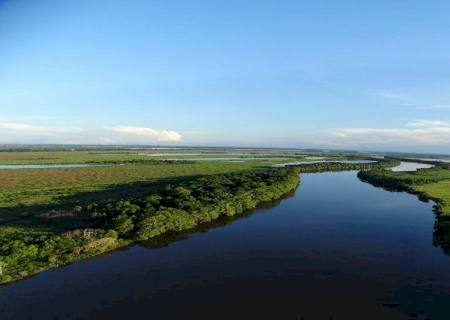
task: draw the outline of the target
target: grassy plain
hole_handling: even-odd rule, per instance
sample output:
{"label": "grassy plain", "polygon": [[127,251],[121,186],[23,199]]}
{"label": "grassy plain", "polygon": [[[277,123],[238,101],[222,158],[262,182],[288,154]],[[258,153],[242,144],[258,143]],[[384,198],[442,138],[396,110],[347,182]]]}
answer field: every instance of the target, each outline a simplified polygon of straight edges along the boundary
{"label": "grassy plain", "polygon": [[440,210],[443,215],[450,217],[450,179],[445,180],[433,183],[429,183],[424,185],[413,186],[413,189],[423,194],[432,199],[436,199],[440,204]]}
{"label": "grassy plain", "polygon": [[19,152],[0,152],[0,165],[19,164],[66,164],[89,163],[114,161],[137,160],[145,160],[149,158],[136,152],[126,151],[44,151],[21,151]]}
{"label": "grassy plain", "polygon": [[202,158],[229,157],[233,158],[274,157],[289,157],[293,158],[300,157],[294,153],[276,152],[261,152],[263,151],[251,152],[242,151],[241,155],[239,151],[229,151],[230,153],[223,151],[185,150],[144,150],[81,150],[69,151],[65,150],[61,151],[6,151],[0,152],[0,165],[10,165],[15,164],[19,165],[26,164],[68,164],[91,163],[100,163],[134,161],[150,161],[158,159],[198,158]]}
{"label": "grassy plain", "polygon": [[314,153],[302,153],[297,151],[275,150],[258,150],[236,149],[168,149],[115,149],[85,150],[54,150],[50,151],[40,150],[4,151],[0,150],[0,165],[52,164],[70,164],[93,163],[113,163],[131,161],[149,161],[161,159],[200,158],[220,158],[224,157],[237,158],[261,158],[280,157],[301,160],[310,156],[327,158],[331,160],[358,159],[366,158],[366,155],[331,153],[318,152]]}
{"label": "grassy plain", "polygon": [[236,162],[214,161],[187,163],[133,164],[95,167],[36,169],[0,170],[0,223],[4,223],[21,217],[25,214],[31,214],[42,211],[48,210],[49,206],[71,206],[91,201],[96,198],[100,200],[105,199],[136,196],[165,184],[188,179],[196,176],[218,174],[271,166],[275,161],[252,161]]}

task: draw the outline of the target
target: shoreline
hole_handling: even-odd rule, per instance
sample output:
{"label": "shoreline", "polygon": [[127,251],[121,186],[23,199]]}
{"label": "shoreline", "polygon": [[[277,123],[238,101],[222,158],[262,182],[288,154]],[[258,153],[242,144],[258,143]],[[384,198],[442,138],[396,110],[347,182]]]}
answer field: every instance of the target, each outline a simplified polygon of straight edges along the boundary
{"label": "shoreline", "polygon": [[[0,263],[0,274],[2,277],[0,286],[7,285],[17,281],[26,279],[45,271],[62,267],[91,258],[96,257],[137,244],[150,239],[161,238],[193,230],[201,227],[218,220],[223,217],[238,217],[248,212],[253,212],[266,203],[273,201],[281,201],[288,195],[296,190],[300,184],[300,176],[296,169],[287,169],[288,173],[283,180],[278,181],[281,185],[275,184],[264,189],[260,187],[260,192],[267,191],[267,188],[274,192],[274,195],[260,201],[254,202],[248,206],[242,201],[237,204],[240,209],[230,212],[223,211],[214,216],[210,216],[205,220],[197,220],[195,224],[180,225],[175,228],[169,228],[160,233],[150,232],[147,237],[121,238],[110,231],[102,230],[101,236],[96,237],[92,240],[75,242],[75,245],[67,248],[59,257],[51,254],[48,257],[48,263],[36,261],[38,265],[31,271],[21,271],[11,272],[5,276],[5,265]],[[71,241],[71,236],[63,236],[59,236]],[[73,257],[73,251],[78,253]],[[215,209],[220,209],[219,204]],[[60,262],[57,258],[63,259]],[[72,253],[67,253],[70,249]]]}

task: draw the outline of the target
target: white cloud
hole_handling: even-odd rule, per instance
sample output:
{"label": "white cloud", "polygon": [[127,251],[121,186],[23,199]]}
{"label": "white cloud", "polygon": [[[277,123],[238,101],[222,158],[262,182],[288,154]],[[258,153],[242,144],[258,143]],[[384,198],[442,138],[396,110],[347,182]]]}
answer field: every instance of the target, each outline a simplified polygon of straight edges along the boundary
{"label": "white cloud", "polygon": [[439,121],[421,120],[416,120],[407,124],[408,127],[423,127],[427,128],[434,127],[448,127],[449,125],[449,123],[443,121]]}
{"label": "white cloud", "polygon": [[442,121],[421,120],[417,120],[407,124],[404,128],[343,128],[332,131],[333,136],[337,139],[336,143],[346,144],[347,146],[370,145],[410,145],[418,145],[422,146],[439,145],[445,145],[450,144],[450,123]]}
{"label": "white cloud", "polygon": [[61,127],[45,126],[29,124],[20,123],[12,122],[0,122],[0,129],[4,129],[10,132],[22,134],[33,135],[51,135],[63,133],[78,133],[84,130],[82,128],[68,127]]}
{"label": "white cloud", "polygon": [[167,142],[172,141],[181,141],[181,134],[175,131],[165,130],[157,130],[150,128],[144,127],[128,126],[122,125],[118,125],[108,128],[116,132],[133,135],[147,137],[151,138],[155,138],[159,141],[163,141]]}
{"label": "white cloud", "polygon": [[114,143],[114,140],[111,139],[106,137],[100,137],[99,140],[100,143],[103,144],[110,144]]}

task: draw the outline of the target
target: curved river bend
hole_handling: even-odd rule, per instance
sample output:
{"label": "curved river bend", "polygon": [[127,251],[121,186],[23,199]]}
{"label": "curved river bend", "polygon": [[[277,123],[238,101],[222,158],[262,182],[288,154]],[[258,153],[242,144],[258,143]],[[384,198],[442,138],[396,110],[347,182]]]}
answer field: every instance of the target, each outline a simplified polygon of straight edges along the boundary
{"label": "curved river bend", "polygon": [[166,319],[434,319],[450,319],[450,258],[432,245],[434,216],[431,203],[420,202],[415,195],[389,192],[358,181],[355,172],[303,174],[301,187],[292,195],[279,203],[222,226],[188,236],[184,239],[156,249],[138,246],[41,274],[36,277],[0,288],[0,319],[121,319],[125,318]]}

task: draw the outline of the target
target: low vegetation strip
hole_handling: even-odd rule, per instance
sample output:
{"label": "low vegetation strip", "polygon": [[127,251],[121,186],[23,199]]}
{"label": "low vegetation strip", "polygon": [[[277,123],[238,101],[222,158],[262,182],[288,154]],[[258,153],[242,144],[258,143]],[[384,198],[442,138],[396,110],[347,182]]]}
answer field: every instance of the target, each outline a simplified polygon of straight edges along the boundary
{"label": "low vegetation strip", "polygon": [[396,166],[401,163],[394,159],[388,159],[384,160],[376,159],[378,160],[373,162],[359,163],[354,163],[332,162],[328,162],[308,163],[304,164],[288,165],[288,167],[293,167],[298,169],[302,173],[326,172],[329,171],[340,171],[359,170],[382,169]]}
{"label": "low vegetation strip", "polygon": [[[222,216],[234,216],[254,208],[263,202],[275,200],[296,189],[300,180],[297,168],[279,168],[277,169],[257,169],[233,173],[204,176],[173,186],[168,185],[162,191],[152,193],[142,197],[111,201],[105,204],[92,203],[84,207],[78,206],[67,212],[53,212],[41,217],[42,228],[36,227],[4,226],[0,228],[0,282],[4,283],[20,279],[50,268],[65,265],[84,258],[104,253],[139,240],[144,240],[166,234],[189,229],[201,224],[212,221]],[[69,219],[82,223],[83,227],[69,230],[62,233],[51,232],[44,225],[52,223],[52,219]]]}

